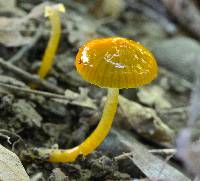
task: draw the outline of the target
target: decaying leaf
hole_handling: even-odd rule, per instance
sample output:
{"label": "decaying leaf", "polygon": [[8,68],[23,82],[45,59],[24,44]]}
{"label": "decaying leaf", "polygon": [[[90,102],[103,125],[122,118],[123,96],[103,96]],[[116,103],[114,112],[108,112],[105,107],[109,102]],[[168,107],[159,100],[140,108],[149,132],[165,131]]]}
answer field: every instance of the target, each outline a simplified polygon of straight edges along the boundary
{"label": "decaying leaf", "polygon": [[45,6],[50,5],[50,3],[49,2],[46,2],[42,3],[34,7],[30,12],[24,19],[28,20],[31,19],[38,19],[44,15],[44,10]]}
{"label": "decaying leaf", "polygon": [[0,83],[3,83],[12,85],[20,87],[27,87],[24,82],[22,82],[14,78],[8,76],[0,75]]}
{"label": "decaying leaf", "polygon": [[69,42],[78,46],[80,46],[84,43],[90,39],[95,37],[96,31],[98,27],[98,24],[96,20],[89,17],[82,16],[72,11],[69,11],[69,12],[63,15],[63,23],[69,35],[68,36]]}
{"label": "decaying leaf", "polygon": [[16,0],[0,0],[0,12],[3,13],[12,13],[16,15],[25,15],[26,13],[20,9],[16,7]]}
{"label": "decaying leaf", "polygon": [[6,9],[4,8],[9,9],[15,8],[16,0],[10,0],[4,1],[6,0],[0,0],[0,10],[1,10],[5,9],[4,10]]}
{"label": "decaying leaf", "polygon": [[129,129],[133,129],[137,132],[142,136],[153,141],[165,144],[171,144],[173,140],[174,136],[174,131],[170,128],[159,118],[154,110],[150,108],[144,107],[137,103],[129,100],[121,96],[119,98],[119,109],[120,109],[118,122],[122,125],[124,125]]}
{"label": "decaying leaf", "polygon": [[63,181],[61,180],[66,181],[68,181],[68,177],[64,174],[60,168],[56,168],[51,171],[53,172],[52,175],[49,177],[53,180],[58,181]]}
{"label": "decaying leaf", "polygon": [[[0,43],[8,47],[15,47],[22,46],[28,44],[32,41],[32,37],[30,37],[22,35],[21,31],[26,29],[25,26],[26,23],[29,23],[30,19],[39,19],[44,13],[44,8],[47,4],[48,5],[50,4],[46,2],[40,4],[34,8],[32,10],[29,14],[25,15],[25,14],[21,17],[16,18],[12,17],[0,17]],[[14,6],[15,2],[11,2],[12,6]],[[1,6],[1,2],[0,0],[0,4]]]}
{"label": "decaying leaf", "polygon": [[79,105],[80,106],[89,108],[93,109],[97,109],[97,108],[92,99],[89,98],[87,94],[88,94],[88,89],[84,88],[80,88],[80,94],[73,92],[70,90],[66,90],[65,95],[65,97],[68,97],[73,99],[75,100],[71,101],[71,104],[75,105]]}
{"label": "decaying leaf", "polygon": [[126,5],[124,0],[99,0],[95,5],[95,9],[93,10],[96,16],[100,17],[104,17],[108,16],[114,18],[120,17],[119,16],[125,8],[125,4]]}
{"label": "decaying leaf", "polygon": [[22,33],[21,35],[20,31],[22,28],[22,24],[23,22],[21,18],[14,18],[0,17],[0,43],[8,47],[15,47],[25,45],[31,42],[31,38],[29,37],[22,36]]}
{"label": "decaying leaf", "polygon": [[138,90],[140,91],[137,94],[137,95],[140,101],[141,102],[149,106],[155,106],[156,109],[162,109],[171,108],[171,105],[164,96],[165,94],[164,90],[160,87],[155,85],[153,86],[146,86]]}
{"label": "decaying leaf", "polygon": [[87,82],[83,80],[79,74],[78,75],[74,64],[74,57],[73,55],[64,53],[65,54],[61,54],[55,57],[55,62],[52,73],[54,75],[60,80],[64,83],[71,85],[74,87],[85,87],[87,84]]}
{"label": "decaying leaf", "polygon": [[[118,140],[120,140],[120,143],[129,148],[130,152],[131,152],[131,156],[129,157],[133,162],[144,174],[147,178],[151,180],[155,180],[178,181],[189,181],[190,179],[188,178],[175,168],[170,165],[165,161],[162,160],[148,152],[147,148],[141,144],[135,139],[131,136],[127,134],[127,132],[120,130],[112,130],[115,135],[116,135]],[[119,145],[117,146],[121,146],[123,145]]]}
{"label": "decaying leaf", "polygon": [[33,106],[34,105],[32,105],[24,100],[25,99],[20,99],[13,104],[13,108],[12,108],[15,115],[15,120],[18,121],[19,121],[26,124],[31,127],[35,127],[33,126],[40,127],[41,125],[42,117],[37,113]]}
{"label": "decaying leaf", "polygon": [[18,157],[12,152],[5,148],[1,145],[0,146],[0,180],[3,181],[28,181],[30,180],[21,163]]}
{"label": "decaying leaf", "polygon": [[52,100],[56,101],[55,102],[67,105],[68,104],[78,106],[85,108],[87,108],[95,110],[97,109],[96,105],[95,105],[93,100],[89,97],[88,98],[87,92],[88,94],[88,90],[84,88],[80,88],[80,94],[72,91],[70,90],[69,89],[65,91],[65,95],[66,99],[53,98]]}

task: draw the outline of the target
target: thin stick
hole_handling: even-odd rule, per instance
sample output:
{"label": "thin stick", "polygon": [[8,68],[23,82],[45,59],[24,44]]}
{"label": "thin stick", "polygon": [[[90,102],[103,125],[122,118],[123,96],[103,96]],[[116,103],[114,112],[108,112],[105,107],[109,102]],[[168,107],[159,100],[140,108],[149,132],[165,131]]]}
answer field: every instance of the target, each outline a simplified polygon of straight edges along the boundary
{"label": "thin stick", "polygon": [[6,69],[15,74],[19,76],[26,81],[30,83],[34,83],[37,84],[42,87],[52,92],[60,94],[64,94],[64,90],[44,80],[41,80],[38,76],[34,75],[31,74],[25,71],[14,65],[10,64],[11,63],[4,61],[1,57],[0,59],[0,66],[5,69]]}
{"label": "thin stick", "polygon": [[43,91],[33,90],[29,88],[20,87],[8,84],[7,84],[0,82],[0,86],[16,93],[24,93],[29,95],[32,94],[38,95],[50,98],[53,98],[65,100],[72,100],[72,97],[71,99],[68,97],[63,96],[58,94],[51,93]]}
{"label": "thin stick", "polygon": [[[153,150],[148,150],[150,153],[164,155],[172,155],[176,153],[176,149],[151,149]],[[114,159],[117,161],[122,160],[133,155],[133,152],[128,152],[130,153],[124,153],[120,155],[115,157]]]}
{"label": "thin stick", "polygon": [[150,152],[150,153],[164,155],[171,155],[172,153],[172,155],[176,153],[176,149],[153,149],[148,151]]}

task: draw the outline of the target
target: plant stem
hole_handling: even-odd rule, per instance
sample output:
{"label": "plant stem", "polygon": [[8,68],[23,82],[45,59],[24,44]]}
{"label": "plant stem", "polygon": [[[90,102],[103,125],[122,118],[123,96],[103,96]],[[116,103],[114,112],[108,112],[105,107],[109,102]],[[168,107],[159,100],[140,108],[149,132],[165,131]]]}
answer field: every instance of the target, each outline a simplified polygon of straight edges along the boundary
{"label": "plant stem", "polygon": [[85,156],[92,152],[93,151],[102,143],[109,132],[117,109],[119,90],[120,89],[108,89],[108,94],[107,99],[103,112],[102,117],[97,127],[94,131],[84,142],[77,146],[71,149],[62,150],[60,149],[39,149],[38,152],[39,156],[43,157],[47,155],[48,153],[49,157],[49,161],[52,162],[56,163],[61,162],[73,162],[79,155],[83,155]]}

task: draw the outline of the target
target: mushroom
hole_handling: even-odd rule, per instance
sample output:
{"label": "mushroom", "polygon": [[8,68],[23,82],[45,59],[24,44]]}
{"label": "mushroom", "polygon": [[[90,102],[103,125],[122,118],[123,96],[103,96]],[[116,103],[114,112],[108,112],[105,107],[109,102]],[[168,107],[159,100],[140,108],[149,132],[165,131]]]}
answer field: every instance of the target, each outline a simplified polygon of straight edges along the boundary
{"label": "mushroom", "polygon": [[[37,73],[40,78],[42,79],[47,75],[53,64],[53,60],[55,56],[55,54],[57,50],[60,39],[61,31],[61,26],[60,13],[64,13],[65,12],[65,8],[63,4],[55,4],[57,5],[45,6],[44,12],[44,16],[49,18],[51,25],[51,33],[50,38],[48,42],[47,48],[45,50],[40,67]],[[33,88],[34,88],[38,87],[34,84],[30,86]]]}
{"label": "mushroom", "polygon": [[103,88],[108,88],[108,92],[107,99],[103,112],[102,117],[98,125],[94,131],[84,142],[77,146],[71,149],[62,150],[60,149],[50,149],[43,151],[43,153],[40,149],[40,155],[48,154],[50,162],[71,162],[75,160],[78,155],[82,155],[86,156],[98,147],[103,141],[108,134],[112,124],[117,108],[118,101],[119,89],[124,88],[133,88],[144,85],[149,83],[156,78],[158,69],[156,61],[153,56],[151,52],[139,43],[134,41],[119,37],[113,37],[109,38],[105,38],[95,39],[88,42],[80,48],[76,57],[76,65],[77,71],[81,74],[82,78],[91,83]]}

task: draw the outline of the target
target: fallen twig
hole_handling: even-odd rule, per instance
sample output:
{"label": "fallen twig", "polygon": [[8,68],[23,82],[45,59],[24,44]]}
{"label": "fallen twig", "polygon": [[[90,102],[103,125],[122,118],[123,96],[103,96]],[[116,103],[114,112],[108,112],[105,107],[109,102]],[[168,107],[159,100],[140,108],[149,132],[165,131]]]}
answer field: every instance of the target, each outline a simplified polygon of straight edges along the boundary
{"label": "fallen twig", "polygon": [[15,74],[19,76],[23,79],[29,83],[32,83],[37,84],[37,85],[42,87],[52,92],[60,94],[64,94],[64,90],[46,81],[39,78],[38,76],[34,75],[31,74],[10,63],[5,61],[1,58],[0,59],[0,66],[5,69],[6,69]]}
{"label": "fallen twig", "polygon": [[[176,149],[151,149],[153,150],[148,150],[149,152],[154,154],[165,155],[169,156],[170,155],[174,155],[176,153]],[[131,157],[133,154],[133,152],[128,152],[130,153],[124,153],[120,155],[115,157],[114,159],[117,161],[125,159]]]}
{"label": "fallen twig", "polygon": [[4,87],[2,88],[7,89],[10,91],[14,94],[16,95],[20,95],[21,96],[22,94],[27,97],[28,96],[29,96],[32,94],[39,95],[48,98],[52,99],[56,102],[57,102],[67,105],[65,104],[69,104],[77,106],[84,107],[92,109],[96,109],[96,108],[95,104],[93,104],[91,99],[90,98],[86,96],[84,98],[86,99],[80,99],[82,95],[69,90],[67,91],[69,92],[65,93],[65,96],[63,95],[46,92],[45,91],[33,90],[27,87],[18,87],[18,86],[5,83],[4,83],[0,81],[0,87]]}
{"label": "fallen twig", "polygon": [[0,87],[2,87],[10,90],[11,91],[16,93],[17,94],[21,93],[31,95],[29,94],[33,94],[43,96],[47,98],[53,98],[65,100],[73,100],[71,99],[70,98],[63,95],[51,93],[43,91],[35,90],[27,88],[21,87],[20,87],[13,85],[7,84],[0,82]]}
{"label": "fallen twig", "polygon": [[153,150],[148,150],[150,153],[164,155],[174,155],[176,153],[176,149],[151,149]]}

